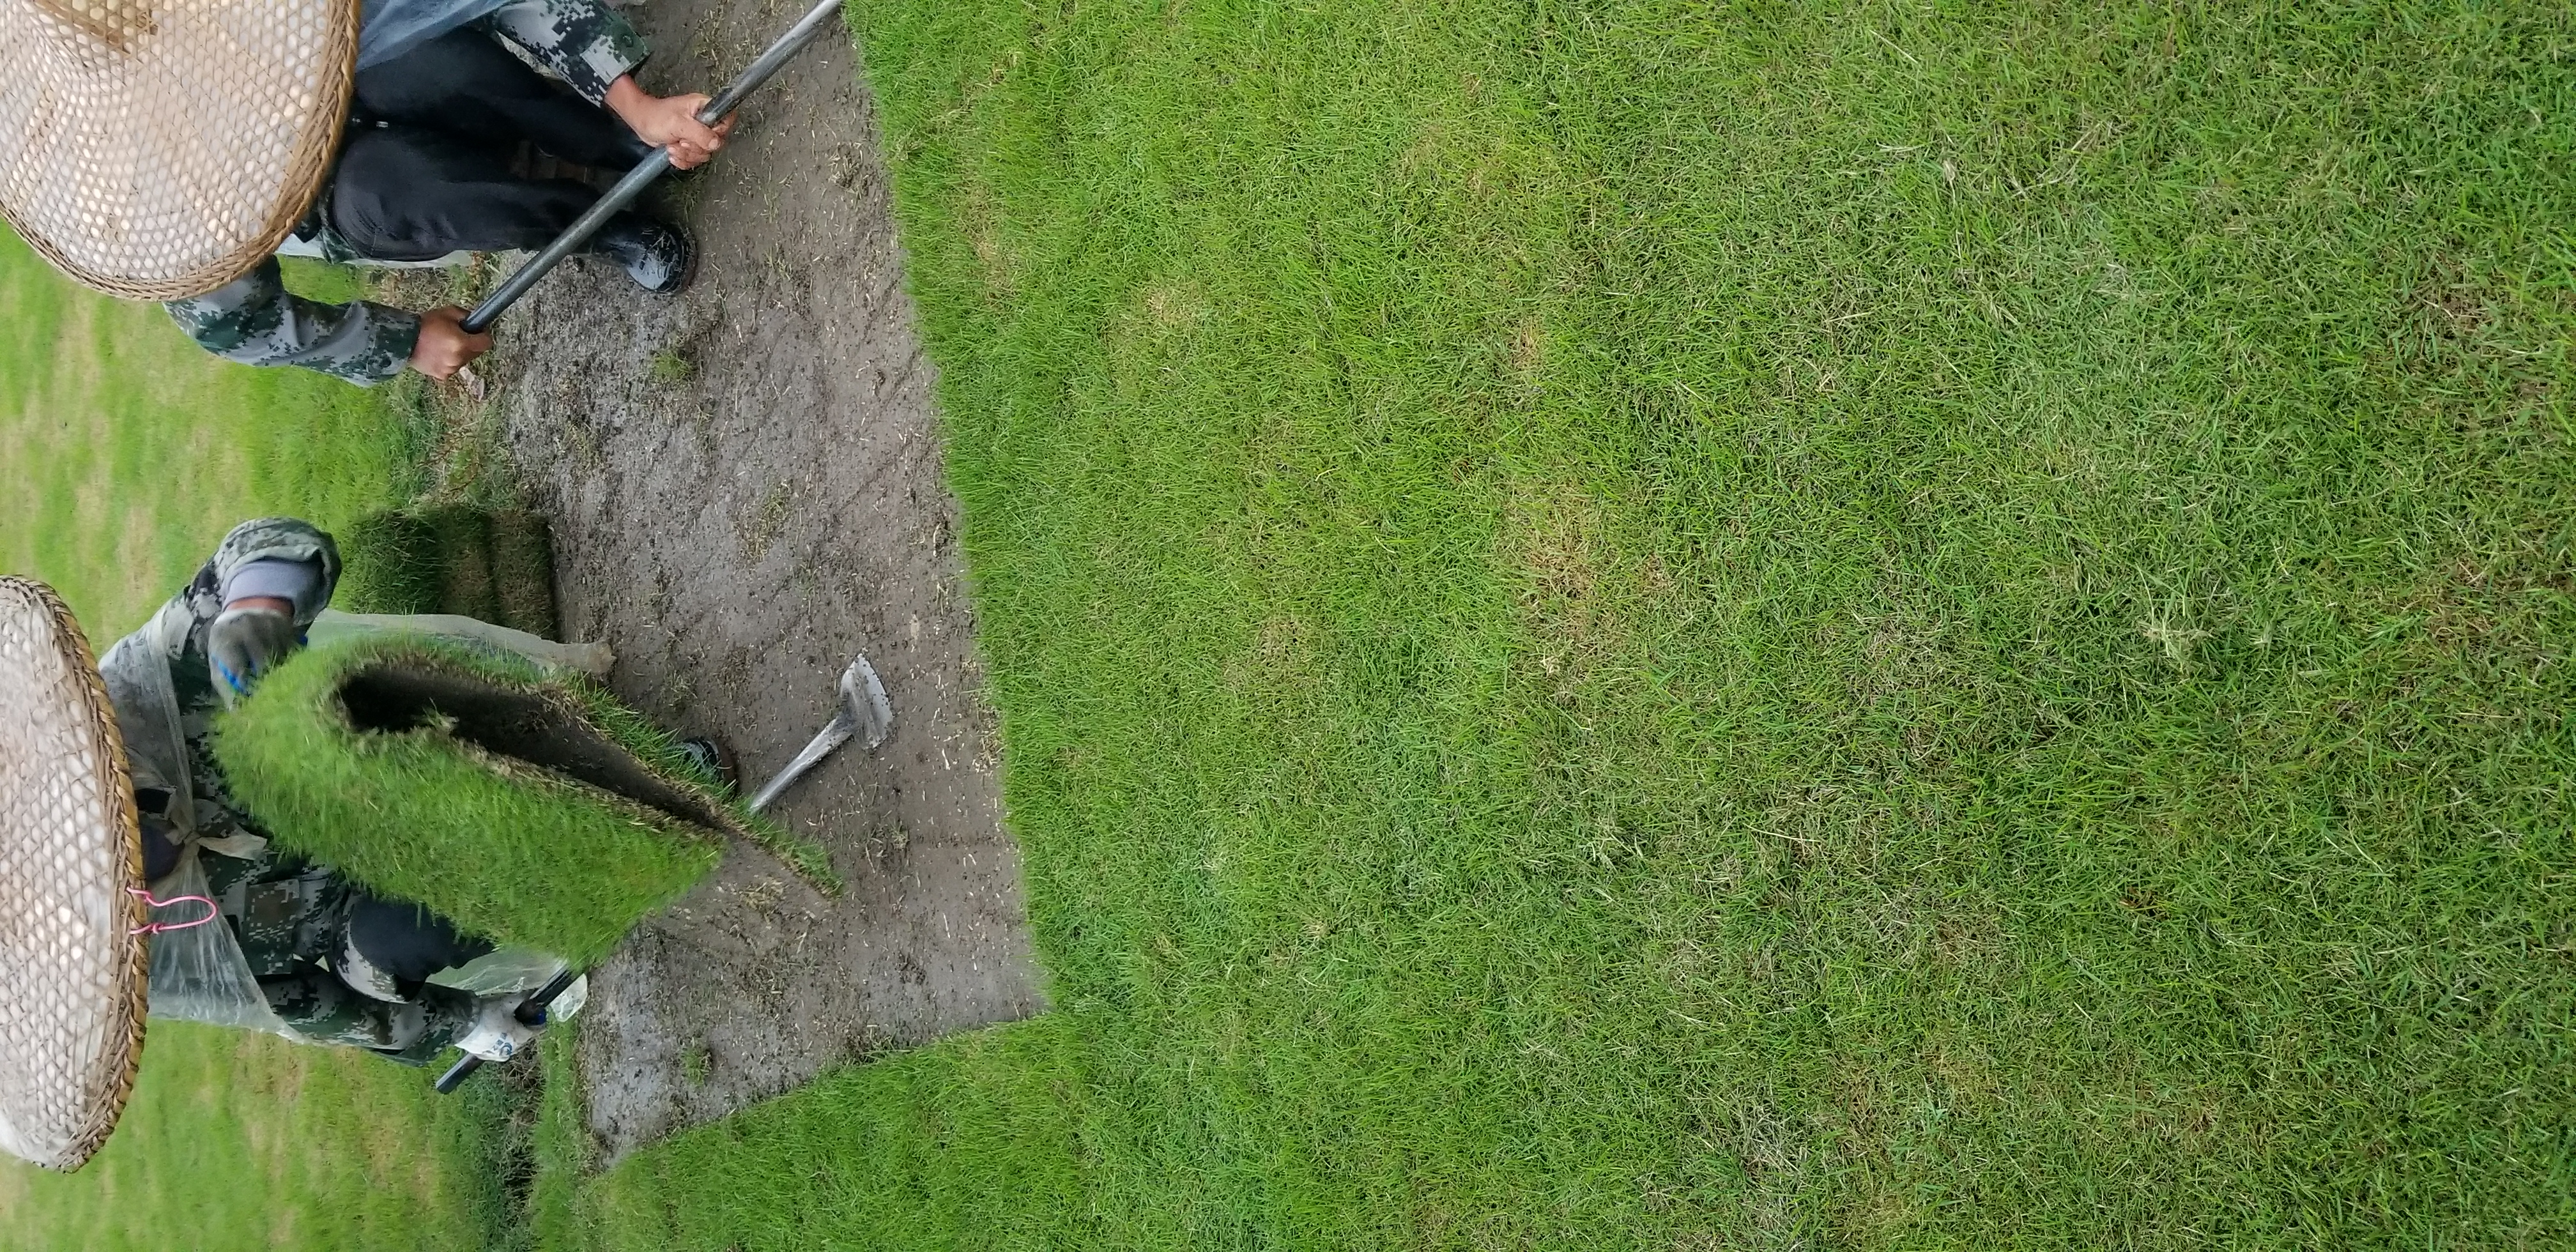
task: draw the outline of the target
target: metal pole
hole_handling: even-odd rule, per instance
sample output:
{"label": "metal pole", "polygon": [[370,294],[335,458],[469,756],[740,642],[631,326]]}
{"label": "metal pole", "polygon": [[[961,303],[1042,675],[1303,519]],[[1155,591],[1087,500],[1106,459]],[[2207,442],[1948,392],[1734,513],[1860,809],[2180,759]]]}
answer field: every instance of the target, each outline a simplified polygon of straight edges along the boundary
{"label": "metal pole", "polygon": [[[671,166],[667,151],[656,147],[595,204],[463,319],[463,330],[480,334],[553,268],[581,247],[612,215],[626,207]],[[736,109],[742,100],[772,77],[840,12],[844,0],[822,0],[803,18],[742,71],[738,77],[696,114],[702,124],[712,125]]]}

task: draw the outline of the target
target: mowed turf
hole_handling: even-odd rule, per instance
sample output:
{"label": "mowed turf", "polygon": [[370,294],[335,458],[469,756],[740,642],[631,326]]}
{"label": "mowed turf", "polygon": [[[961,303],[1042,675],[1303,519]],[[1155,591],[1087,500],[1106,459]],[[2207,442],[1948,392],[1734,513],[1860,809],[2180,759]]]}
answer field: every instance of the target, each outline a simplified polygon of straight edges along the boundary
{"label": "mowed turf", "polygon": [[[406,396],[364,392],[318,376],[229,366],[199,352],[155,306],[122,304],[79,291],[0,230],[0,571],[40,576],[62,591],[99,649],[137,626],[193,572],[231,525],[250,516],[292,512],[332,526],[404,498],[417,456]],[[64,1176],[0,1161],[0,1247],[33,1249],[462,1248],[486,1246],[509,1221],[499,1176],[501,1093],[491,1088],[444,1100],[429,1091],[430,1076],[360,1054],[180,1023],[153,1022],[133,1100],[105,1150],[78,1174]]]}
{"label": "mowed turf", "polygon": [[[257,370],[221,363],[193,345],[157,305],[98,298],[66,281],[5,230],[0,233],[0,446],[0,568],[52,581],[101,643],[134,628],[193,572],[232,524],[267,513],[292,512],[331,527],[403,499],[416,480],[422,435],[406,388],[371,392],[301,370]],[[330,282],[336,275],[318,266],[296,271],[301,285]]]}
{"label": "mowed turf", "polygon": [[621,1247],[2544,1247],[2576,1242],[2576,907],[2570,839],[2571,396],[2576,396],[2576,11],[2550,4],[1820,4],[863,0],[854,7],[943,408],[1053,1016],[866,1067],[632,1158],[575,1197],[596,1243]]}

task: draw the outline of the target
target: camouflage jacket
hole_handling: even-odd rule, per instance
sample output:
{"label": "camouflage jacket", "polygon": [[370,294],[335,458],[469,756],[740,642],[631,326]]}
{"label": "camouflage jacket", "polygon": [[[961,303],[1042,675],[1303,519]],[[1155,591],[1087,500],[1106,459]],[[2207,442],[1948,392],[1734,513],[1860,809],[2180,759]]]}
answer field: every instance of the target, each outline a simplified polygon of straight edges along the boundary
{"label": "camouflage jacket", "polygon": [[624,16],[599,0],[511,0],[483,20],[495,34],[518,46],[594,104],[601,104],[613,82],[644,64],[650,52],[640,34]]}
{"label": "camouflage jacket", "polygon": [[[368,387],[396,376],[406,368],[418,337],[417,315],[367,300],[331,306],[288,293],[278,264],[273,259],[216,291],[164,305],[186,334],[205,349],[234,362],[258,366],[297,365]],[[521,49],[592,102],[601,103],[612,83],[645,62],[650,52],[632,23],[601,0],[512,0],[477,23],[493,35]],[[309,240],[328,261],[367,259],[327,225],[328,213],[307,213]]]}
{"label": "camouflage jacket", "polygon": [[99,664],[127,744],[150,862],[196,854],[223,925],[231,931],[272,1013],[295,1033],[311,1040],[362,1047],[414,1063],[424,1062],[471,1023],[472,999],[459,993],[425,995],[417,1004],[396,1004],[362,995],[333,973],[352,890],[337,872],[277,849],[261,826],[233,801],[208,743],[212,719],[221,706],[207,663],[206,633],[222,609],[221,586],[228,575],[255,560],[284,560],[320,564],[321,590],[311,605],[298,605],[297,626],[306,628],[328,600],[341,568],[332,538],[301,520],[272,518],[243,523],[226,536],[212,558],[144,627],[111,646]]}

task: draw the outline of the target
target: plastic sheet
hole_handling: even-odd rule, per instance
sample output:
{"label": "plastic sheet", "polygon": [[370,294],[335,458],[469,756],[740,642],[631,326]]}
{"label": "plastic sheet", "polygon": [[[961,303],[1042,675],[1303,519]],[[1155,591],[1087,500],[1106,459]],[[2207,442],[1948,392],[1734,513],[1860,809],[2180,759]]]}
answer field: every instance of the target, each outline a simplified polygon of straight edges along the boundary
{"label": "plastic sheet", "polygon": [[615,661],[611,650],[603,643],[566,644],[470,617],[441,614],[412,615],[351,613],[325,608],[308,629],[308,640],[313,646],[374,633],[409,633],[440,637],[490,654],[518,656],[545,668],[579,672],[604,679]]}
{"label": "plastic sheet", "polygon": [[163,608],[145,628],[117,642],[99,665],[125,742],[134,787],[164,791],[170,796],[166,816],[183,841],[195,834],[194,792],[189,753],[166,657],[176,655],[193,620],[181,605]]}
{"label": "plastic sheet", "polygon": [[484,997],[533,992],[567,968],[568,964],[561,958],[531,949],[515,947],[503,947],[456,968],[443,970],[428,977],[429,982]]}
{"label": "plastic sheet", "polygon": [[[149,1016],[156,1019],[179,1020],[263,1031],[300,1042],[312,1042],[288,1026],[271,1008],[230,927],[219,919],[205,924],[165,930],[149,936]],[[155,900],[176,901],[182,897],[207,895],[209,882],[194,845],[182,851],[178,869],[149,885]],[[150,921],[163,926],[181,926],[205,916],[205,905],[190,900],[153,909]]]}
{"label": "plastic sheet", "polygon": [[420,43],[446,33],[501,8],[509,0],[363,0],[357,64],[360,69],[394,58]]}

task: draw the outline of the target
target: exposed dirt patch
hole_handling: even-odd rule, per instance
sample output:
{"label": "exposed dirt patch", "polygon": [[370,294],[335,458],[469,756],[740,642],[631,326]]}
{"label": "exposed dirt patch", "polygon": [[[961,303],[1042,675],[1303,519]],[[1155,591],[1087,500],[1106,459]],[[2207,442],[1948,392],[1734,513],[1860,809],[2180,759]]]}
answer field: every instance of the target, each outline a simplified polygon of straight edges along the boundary
{"label": "exposed dirt patch", "polygon": [[[711,168],[671,189],[668,205],[697,229],[703,262],[695,287],[677,299],[644,298],[604,263],[580,261],[549,278],[503,323],[493,399],[526,486],[555,519],[559,592],[567,633],[616,648],[615,690],[668,725],[721,738],[739,753],[746,787],[787,761],[835,709],[835,678],[854,652],[872,659],[897,710],[894,737],[874,754],[846,748],[780,802],[778,817],[823,843],[851,887],[844,899],[823,899],[759,849],[738,845],[718,874],[665,915],[649,920],[595,976],[581,1044],[591,1121],[608,1157],[798,1085],[833,1063],[1038,1011],[1043,1000],[1029,952],[1016,850],[1002,829],[990,736],[931,404],[932,371],[916,340],[870,106],[847,38],[829,33],[747,107],[736,142]],[[655,90],[705,89],[732,72],[796,16],[797,8],[755,0],[658,0],[632,11],[658,51],[643,78]]]}

